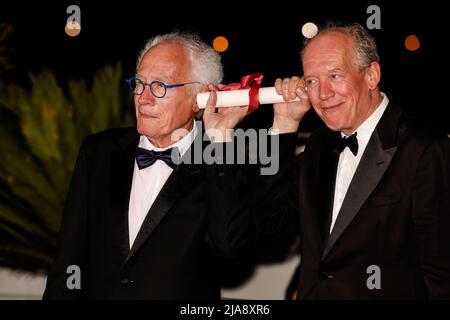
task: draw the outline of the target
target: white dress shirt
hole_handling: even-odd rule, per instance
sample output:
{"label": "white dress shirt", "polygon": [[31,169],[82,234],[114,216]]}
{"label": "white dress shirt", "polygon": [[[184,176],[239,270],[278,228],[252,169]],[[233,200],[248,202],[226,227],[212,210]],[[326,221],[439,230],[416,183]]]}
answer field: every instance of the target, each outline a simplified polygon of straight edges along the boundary
{"label": "white dress shirt", "polygon": [[[356,170],[367,145],[372,134],[384,112],[388,104],[389,100],[385,94],[381,92],[383,99],[379,106],[375,110],[360,126],[355,132],[357,132],[358,150],[356,157],[349,148],[345,148],[341,153],[339,159],[337,169],[334,198],[331,224],[330,229],[330,234],[332,230],[352,179]],[[342,133],[341,133],[342,137],[346,136]]]}
{"label": "white dress shirt", "polygon": [[[141,170],[139,169],[135,160],[131,191],[129,203],[129,213],[128,217],[129,227],[129,242],[131,248],[142,224],[148,212],[163,186],[173,171],[164,161],[158,160],[152,165]],[[149,150],[162,151],[171,148],[178,147],[181,157],[188,150],[194,140],[198,130],[194,121],[193,129],[183,138],[174,144],[164,148],[156,148],[145,136],[141,135],[138,147]]]}

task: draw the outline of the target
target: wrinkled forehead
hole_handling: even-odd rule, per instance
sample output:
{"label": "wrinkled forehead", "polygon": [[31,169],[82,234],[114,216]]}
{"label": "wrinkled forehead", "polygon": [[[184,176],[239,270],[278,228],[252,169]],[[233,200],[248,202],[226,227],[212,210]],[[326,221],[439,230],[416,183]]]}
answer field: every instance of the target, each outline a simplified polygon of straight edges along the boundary
{"label": "wrinkled forehead", "polygon": [[332,68],[343,67],[348,67],[354,64],[355,60],[355,47],[351,38],[347,35],[341,32],[331,31],[319,35],[315,38],[305,47],[302,62],[305,75],[311,68],[324,67]]}
{"label": "wrinkled forehead", "polygon": [[170,42],[164,42],[152,47],[143,57],[137,68],[136,73],[143,76],[155,76],[169,78],[175,78],[187,76],[190,69],[190,62],[185,48],[178,44]]}

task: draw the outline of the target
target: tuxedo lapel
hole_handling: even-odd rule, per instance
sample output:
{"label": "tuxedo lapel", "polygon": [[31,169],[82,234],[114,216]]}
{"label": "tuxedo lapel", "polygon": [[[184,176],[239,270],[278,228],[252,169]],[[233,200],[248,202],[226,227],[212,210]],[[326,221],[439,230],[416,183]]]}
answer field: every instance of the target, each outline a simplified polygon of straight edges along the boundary
{"label": "tuxedo lapel", "polygon": [[139,135],[135,129],[118,140],[118,145],[112,156],[111,175],[111,219],[113,223],[113,231],[117,240],[121,258],[123,262],[129,253],[129,241],[128,218],[129,199],[131,190],[132,181],[135,159],[135,151],[139,141]]}
{"label": "tuxedo lapel", "polygon": [[321,235],[322,243],[326,244],[328,240],[332,214],[335,186],[336,174],[339,157],[339,152],[334,149],[332,143],[332,138],[333,140],[337,134],[340,138],[340,132],[330,132],[330,136],[322,146],[319,171],[319,182],[317,195],[318,195],[317,203],[318,209],[318,217],[319,227]]}
{"label": "tuxedo lapel", "polygon": [[369,197],[379,182],[389,166],[397,148],[395,144],[398,127],[398,119],[400,115],[400,111],[390,104],[386,110],[378,125],[374,131],[365,150],[351,182],[332,231],[329,238],[322,255],[322,261],[327,256],[333,246],[355,217],[364,203]]}
{"label": "tuxedo lapel", "polygon": [[306,220],[302,220],[300,228],[313,225],[308,232],[312,237],[308,243],[315,248],[310,251],[317,255],[316,257],[319,261],[328,235],[324,232],[328,223],[331,206],[330,200],[334,197],[329,193],[334,193],[334,182],[335,168],[337,164],[336,156],[333,153],[331,146],[331,138],[334,133],[328,129],[320,129],[319,137],[314,141],[310,141],[307,146],[308,152],[312,156],[302,159],[304,160],[301,167],[301,180],[299,192],[300,197],[304,199],[306,208],[300,209],[305,215]]}
{"label": "tuxedo lapel", "polygon": [[[200,173],[201,169],[201,165],[193,165],[182,163],[177,170],[174,170],[164,185],[148,212],[137,235],[132,247],[124,261],[124,265],[128,262],[155,230],[158,225],[164,217],[169,211],[178,199],[190,189],[194,180],[194,176]],[[188,154],[193,152],[193,148],[191,148],[185,153]]]}

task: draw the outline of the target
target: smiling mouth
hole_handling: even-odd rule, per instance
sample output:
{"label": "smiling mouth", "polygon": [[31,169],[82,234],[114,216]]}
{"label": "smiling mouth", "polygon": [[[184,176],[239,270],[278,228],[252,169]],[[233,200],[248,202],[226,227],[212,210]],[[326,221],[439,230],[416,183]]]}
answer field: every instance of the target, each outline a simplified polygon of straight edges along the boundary
{"label": "smiling mouth", "polygon": [[335,105],[326,107],[322,107],[322,109],[325,113],[334,111],[342,105],[343,104],[337,104]]}
{"label": "smiling mouth", "polygon": [[158,118],[154,115],[148,114],[140,112],[139,113],[140,117],[145,118]]}

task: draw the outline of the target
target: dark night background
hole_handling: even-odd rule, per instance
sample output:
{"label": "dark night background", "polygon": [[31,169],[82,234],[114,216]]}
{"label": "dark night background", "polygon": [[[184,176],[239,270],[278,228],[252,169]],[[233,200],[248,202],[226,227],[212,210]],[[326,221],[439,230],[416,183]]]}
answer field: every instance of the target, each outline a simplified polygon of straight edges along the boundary
{"label": "dark night background", "polygon": [[[140,1],[92,2],[72,0],[40,2],[4,1],[0,5],[0,22],[10,23],[15,30],[7,44],[13,51],[12,59],[15,69],[4,75],[8,80],[26,81],[28,72],[39,72],[44,66],[55,72],[62,85],[69,79],[90,79],[97,68],[106,64],[122,63],[124,79],[134,74],[136,56],[148,38],[158,33],[176,30],[197,32],[208,44],[218,35],[226,36],[230,42],[229,50],[221,54],[225,72],[224,83],[236,82],[245,74],[261,72],[265,75],[264,86],[272,86],[276,78],[301,74],[298,52],[303,40],[300,29],[305,22],[311,21],[321,25],[328,21],[347,22],[358,22],[365,25],[369,14],[365,11],[370,4],[377,4],[381,10],[381,30],[371,30],[376,39],[381,57],[382,71],[381,88],[405,109],[414,113],[426,120],[430,120],[450,133],[450,122],[448,116],[448,100],[445,89],[440,89],[440,84],[445,82],[448,66],[438,55],[445,52],[446,32],[444,25],[445,13],[442,2],[433,4],[429,1],[418,3],[386,2],[374,1],[348,2],[296,1],[270,3],[233,1],[204,3],[197,1]],[[64,28],[68,15],[65,10],[72,4],[77,4],[81,10],[81,34],[73,39],[65,34]],[[246,119],[243,126],[263,127],[271,122],[271,107],[264,107]],[[408,34],[416,34],[422,43],[418,51],[410,52],[404,48],[403,41]],[[301,130],[311,130],[320,122],[311,111]]]}
{"label": "dark night background", "polygon": [[[176,30],[197,32],[205,42],[211,44],[215,37],[221,35],[227,37],[230,43],[229,49],[221,55],[225,73],[224,83],[238,82],[243,75],[260,72],[266,76],[262,86],[272,86],[276,78],[302,74],[299,56],[303,40],[300,29],[305,22],[312,22],[322,25],[328,22],[357,22],[365,25],[370,14],[366,13],[367,7],[374,4],[381,8],[381,29],[370,31],[376,40],[380,54],[382,71],[381,89],[404,109],[450,134],[450,118],[447,80],[449,59],[447,55],[448,40],[447,13],[443,1],[400,2],[368,1],[353,2],[345,1],[260,1],[211,1],[207,2],[179,0],[78,1],[39,1],[2,0],[0,4],[0,23],[7,23],[13,27],[13,32],[5,44],[11,51],[10,58],[13,69],[0,74],[3,83],[18,83],[24,86],[29,85],[29,73],[38,73],[47,68],[54,72],[60,84],[64,89],[70,79],[91,81],[97,69],[105,65],[114,65],[121,62],[124,80],[134,74],[137,55],[148,38],[158,34]],[[77,4],[81,10],[81,34],[70,38],[64,31],[67,18],[67,6]],[[248,116],[240,126],[261,128],[270,125],[272,113],[270,106],[262,106],[259,110]],[[404,39],[411,34],[417,35],[422,45],[417,51],[411,52],[404,49]],[[311,131],[321,123],[313,111],[301,123],[301,131]],[[243,278],[252,272],[252,266],[238,265],[237,269],[244,270]],[[133,113],[134,107],[130,98],[128,104],[124,103],[123,108]],[[130,96],[128,85],[123,81],[122,89],[125,97]],[[232,286],[240,280],[235,278],[228,284]],[[268,246],[260,247],[269,252]]]}

